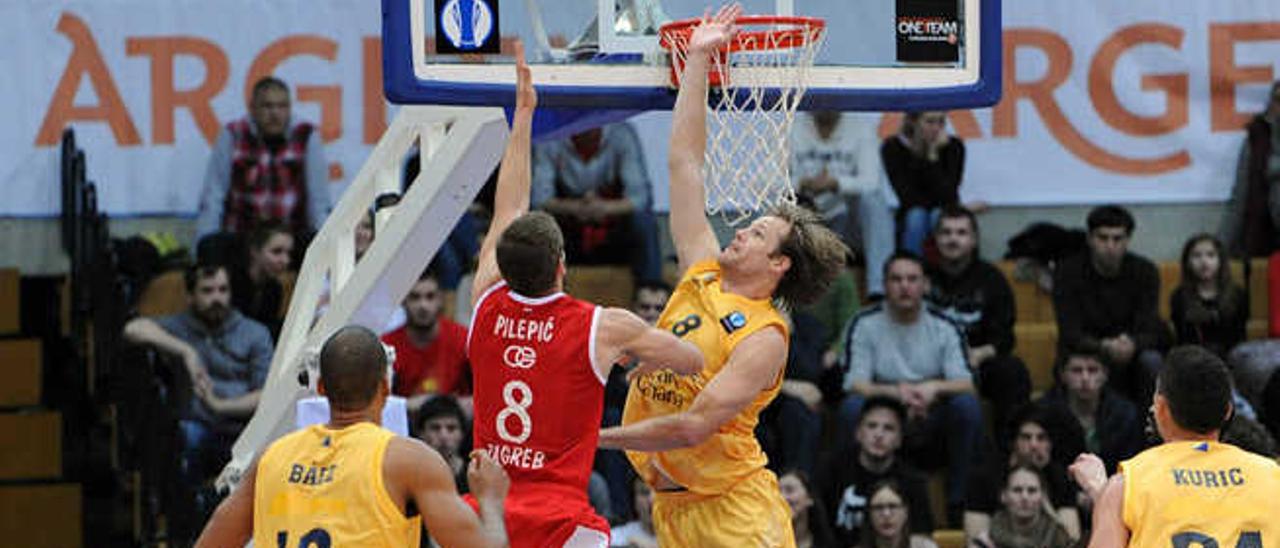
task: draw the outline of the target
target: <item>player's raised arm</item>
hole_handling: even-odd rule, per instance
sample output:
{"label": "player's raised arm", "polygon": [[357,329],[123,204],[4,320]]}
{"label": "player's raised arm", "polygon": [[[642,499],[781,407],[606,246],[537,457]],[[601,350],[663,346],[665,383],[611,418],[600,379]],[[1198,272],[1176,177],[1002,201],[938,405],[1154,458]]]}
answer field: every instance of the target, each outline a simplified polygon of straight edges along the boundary
{"label": "player's raised arm", "polygon": [[669,332],[650,326],[639,317],[627,310],[616,308],[606,308],[601,311],[600,323],[598,329],[595,362],[601,370],[601,375],[607,378],[609,368],[621,358],[626,357],[638,359],[641,365],[630,374],[639,374],[649,370],[668,369],[682,375],[695,374],[703,368],[703,355],[695,345],[679,338]]}
{"label": "player's raised arm", "polygon": [[734,21],[741,13],[742,8],[735,4],[720,9],[714,17],[704,17],[702,22],[693,32],[688,45],[686,61],[680,81],[680,87],[674,108],[668,162],[670,185],[670,226],[681,273],[698,261],[715,257],[719,251],[719,244],[705,213],[706,202],[703,172],[706,143],[706,110],[710,56],[716,49],[727,43],[737,31]]}
{"label": "player's raised arm", "polygon": [[513,220],[528,211],[530,200],[531,168],[530,148],[533,116],[537,102],[537,95],[533,85],[531,71],[525,60],[523,45],[517,40],[514,45],[517,77],[516,104],[512,117],[512,126],[497,178],[493,218],[480,250],[479,261],[472,288],[471,305],[474,306],[480,295],[501,278],[496,259],[496,244],[502,233]]}
{"label": "player's raised arm", "polygon": [[664,451],[699,445],[705,441],[723,425],[741,412],[763,391],[778,382],[786,360],[786,341],[780,329],[761,329],[748,336],[737,345],[725,366],[698,394],[687,411],[651,418],[623,426],[607,428],[601,431],[599,444],[601,448],[623,449],[637,451]]}

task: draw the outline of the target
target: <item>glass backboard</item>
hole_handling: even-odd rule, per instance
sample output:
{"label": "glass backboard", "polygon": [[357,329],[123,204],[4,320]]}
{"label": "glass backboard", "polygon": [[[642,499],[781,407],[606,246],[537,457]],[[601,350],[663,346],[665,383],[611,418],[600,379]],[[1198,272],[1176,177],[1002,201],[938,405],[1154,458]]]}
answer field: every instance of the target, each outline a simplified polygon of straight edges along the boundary
{"label": "glass backboard", "polygon": [[[384,79],[387,98],[394,102],[411,104],[510,105],[513,92],[512,41],[523,40],[533,71],[541,106],[641,110],[671,109],[675,97],[668,54],[658,44],[658,28],[666,22],[700,16],[711,5],[705,0],[383,0]],[[740,0],[746,14],[771,14],[819,17],[827,21],[824,42],[808,75],[808,91],[800,109],[891,110],[970,108],[995,104],[1000,94],[1000,0]]]}

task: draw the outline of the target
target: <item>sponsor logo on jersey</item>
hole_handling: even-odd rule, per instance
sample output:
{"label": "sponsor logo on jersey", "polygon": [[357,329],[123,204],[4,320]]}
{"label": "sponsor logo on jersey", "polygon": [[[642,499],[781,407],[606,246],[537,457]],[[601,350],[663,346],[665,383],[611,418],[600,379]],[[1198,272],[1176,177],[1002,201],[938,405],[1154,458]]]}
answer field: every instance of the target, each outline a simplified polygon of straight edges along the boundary
{"label": "sponsor logo on jersey", "polygon": [[518,369],[529,369],[533,367],[537,360],[537,352],[532,348],[527,346],[515,345],[510,345],[503,351],[503,361],[507,366]]}

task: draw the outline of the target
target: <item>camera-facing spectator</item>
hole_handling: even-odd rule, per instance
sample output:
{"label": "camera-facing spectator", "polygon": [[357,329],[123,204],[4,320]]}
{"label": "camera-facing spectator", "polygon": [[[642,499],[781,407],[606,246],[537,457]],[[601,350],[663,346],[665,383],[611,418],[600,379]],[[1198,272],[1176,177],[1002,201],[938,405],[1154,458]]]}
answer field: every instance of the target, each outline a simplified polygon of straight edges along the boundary
{"label": "camera-facing spectator", "polygon": [[290,89],[281,79],[267,76],[254,84],[249,116],[228,123],[216,139],[205,176],[196,226],[196,240],[220,231],[238,234],[250,233],[258,224],[272,220],[282,223],[292,232],[300,237],[318,232],[330,210],[328,169],[319,128],[308,122],[297,120],[292,116]]}
{"label": "camera-facing spectator", "polygon": [[980,395],[992,402],[997,440],[1008,439],[1004,429],[1014,411],[1029,401],[1031,385],[1026,365],[1012,353],[1015,344],[1014,327],[1016,316],[1014,298],[1008,282],[998,269],[978,256],[979,229],[976,215],[960,206],[943,207],[934,232],[938,250],[938,261],[929,268],[930,285],[928,301],[965,330],[969,365],[974,368]]}
{"label": "camera-facing spectator", "polygon": [[1055,517],[1073,538],[1079,538],[1081,534],[1080,513],[1077,506],[1078,490],[1068,477],[1067,466],[1084,449],[1082,440],[1054,440],[1054,434],[1061,435],[1064,430],[1061,425],[1075,419],[1070,416],[1057,416],[1049,409],[1032,405],[1027,405],[1020,409],[1010,424],[1012,432],[1009,455],[1004,458],[991,459],[971,477],[964,519],[965,536],[971,540],[984,538],[990,529],[992,517],[1000,510],[1002,497],[1000,487],[1006,480],[1011,466],[1024,465],[1039,471],[1045,481],[1042,490]]}
{"label": "camera-facing spectator", "polygon": [[[873,396],[867,399],[852,436],[857,444],[848,444],[843,452],[833,453],[822,466],[818,484],[824,486],[823,507],[832,510],[833,530],[844,546],[856,543],[867,524],[863,519],[867,502],[873,494],[872,487],[886,480],[893,480],[901,489],[900,496],[911,506],[909,530],[912,534],[926,536],[932,533],[933,525],[925,476],[902,460],[899,453],[903,440],[906,417],[905,407],[893,398]],[[839,436],[849,436],[849,432],[838,432]]]}
{"label": "camera-facing spectator", "polygon": [[949,520],[960,524],[968,476],[980,446],[983,424],[981,408],[976,396],[961,328],[936,310],[924,304],[923,296],[929,287],[922,259],[907,252],[896,252],[885,265],[886,298],[883,302],[864,311],[854,318],[845,332],[845,354],[843,362],[847,367],[844,388],[848,394],[841,406],[837,423],[847,432],[856,423],[865,397],[884,396],[898,400],[906,407],[908,420],[905,456],[914,463],[928,467],[947,466],[947,504]]}
{"label": "camera-facing spectator", "polygon": [[1249,313],[1248,297],[1243,288],[1233,282],[1222,244],[1210,234],[1199,234],[1186,241],[1181,256],[1181,283],[1170,296],[1171,317],[1178,345],[1194,344],[1203,347],[1224,359],[1237,344],[1244,340]]}
{"label": "camera-facing spectator", "polygon": [[1110,378],[1119,392],[1141,405],[1150,401],[1155,377],[1161,365],[1161,353],[1168,345],[1168,330],[1158,315],[1159,274],[1151,261],[1127,250],[1136,224],[1132,216],[1126,209],[1113,205],[1104,205],[1093,209],[1088,216],[1087,253],[1064,260],[1055,271],[1053,300],[1059,331],[1059,352],[1074,348],[1100,353],[1111,367]]}
{"label": "camera-facing spectator", "polygon": [[904,497],[904,493],[894,480],[887,480],[877,484],[871,488],[868,503],[865,507],[863,520],[867,525],[862,531],[858,548],[938,548],[935,542],[929,537],[913,534],[908,527],[914,510]]}
{"label": "camera-facing spectator", "polygon": [[1110,370],[1105,359],[1098,351],[1085,348],[1070,349],[1057,369],[1058,383],[1038,403],[1054,413],[1066,413],[1075,418],[1075,422],[1062,425],[1064,432],[1052,434],[1057,439],[1084,439],[1086,451],[1098,455],[1105,464],[1108,471],[1114,471],[1119,462],[1136,454],[1147,445],[1142,416],[1133,403],[1110,388],[1108,382]]}
{"label": "camera-facing spectator", "polygon": [[441,396],[432,399],[421,406],[415,426],[414,435],[439,453],[451,470],[460,493],[468,493],[467,474],[467,466],[470,442],[469,437],[469,423],[463,409],[452,396]]}
{"label": "camera-facing spectator", "polygon": [[232,275],[232,304],[244,314],[268,327],[274,340],[278,338],[283,321],[282,307],[284,296],[281,280],[289,268],[295,240],[293,234],[282,224],[272,221],[261,224],[249,233],[246,243],[247,250],[244,268],[236,268]]}
{"label": "camera-facing spectator", "polygon": [[442,314],[444,295],[434,270],[427,268],[420,276],[402,302],[406,324],[384,335],[381,340],[395,349],[393,394],[408,398],[407,406],[411,413],[416,412],[431,398],[441,395],[455,396],[464,409],[469,412],[471,401],[469,367],[466,353],[467,329]]}
{"label": "camera-facing spectator", "polygon": [[1058,520],[1049,503],[1046,482],[1039,470],[1029,464],[1017,464],[1010,468],[1005,476],[1001,493],[1002,506],[992,519],[989,533],[978,538],[971,544],[984,548],[1069,548],[1075,545],[1076,541]]}

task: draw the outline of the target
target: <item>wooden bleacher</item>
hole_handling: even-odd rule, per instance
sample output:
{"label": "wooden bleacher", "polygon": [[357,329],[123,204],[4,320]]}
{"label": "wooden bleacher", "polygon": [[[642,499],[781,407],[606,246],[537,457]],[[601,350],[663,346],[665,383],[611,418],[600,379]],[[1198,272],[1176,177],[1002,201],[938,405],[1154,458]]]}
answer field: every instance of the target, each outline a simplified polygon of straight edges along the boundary
{"label": "wooden bleacher", "polygon": [[0,447],[4,448],[0,453],[0,536],[6,546],[66,548],[83,545],[81,486],[63,481],[63,434],[62,413],[42,407],[43,348],[41,339],[25,338],[21,331],[20,275],[15,269],[0,270],[0,376]]}
{"label": "wooden bleacher", "polygon": [[[1032,282],[1019,280],[1013,275],[1014,264],[1007,260],[996,264],[1008,280],[1013,290],[1017,313],[1015,354],[1026,363],[1032,379],[1033,393],[1041,393],[1053,385],[1053,364],[1056,357],[1057,329],[1051,295],[1047,294]],[[1248,287],[1250,299],[1250,316],[1246,334],[1249,339],[1263,338],[1267,336],[1269,303],[1267,284],[1268,261],[1264,259],[1253,259]],[[1161,281],[1159,301],[1161,319],[1169,321],[1169,296],[1181,280],[1180,264],[1175,260],[1157,264]],[[1237,283],[1244,285],[1242,262],[1232,262],[1231,267]]]}

